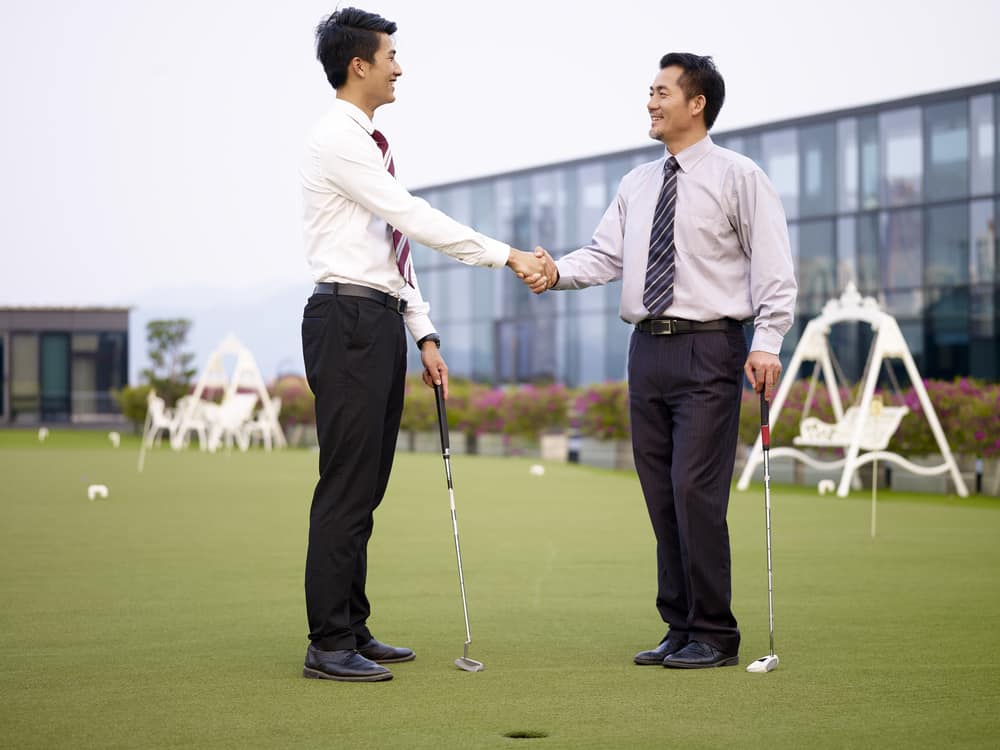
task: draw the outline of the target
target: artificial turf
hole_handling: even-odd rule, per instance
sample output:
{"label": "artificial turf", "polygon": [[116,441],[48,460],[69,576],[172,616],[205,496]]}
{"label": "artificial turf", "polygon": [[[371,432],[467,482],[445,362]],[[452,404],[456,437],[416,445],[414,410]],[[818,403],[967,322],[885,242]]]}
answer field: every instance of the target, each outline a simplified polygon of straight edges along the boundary
{"label": "artificial turf", "polygon": [[[869,537],[869,495],[833,499],[802,487],[772,486],[777,672],[748,675],[744,665],[768,652],[762,486],[733,494],[729,518],[734,560],[734,608],[743,632],[740,668],[686,671],[632,665],[633,653],[656,644],[664,631],[654,608],[654,547],[637,481],[630,473],[548,463],[544,477],[530,475],[531,460],[457,456],[453,468],[474,642],[469,654],[487,667],[475,675],[455,669],[464,633],[443,464],[434,454],[400,454],[370,547],[369,592],[375,608],[370,625],[379,639],[415,648],[417,661],[394,666],[391,683],[357,684],[304,680],[300,669],[307,641],[302,587],[305,538],[317,454],[304,450],[219,454],[154,450],[139,475],[134,437],[113,450],[106,436],[54,431],[43,445],[29,432],[0,432],[0,746],[16,748],[294,748],[500,748],[693,748],[996,747],[1000,742],[1000,501],[881,493],[878,538]],[[89,501],[85,490],[93,482],[109,486],[109,499]],[[507,734],[547,735],[516,740]]]}

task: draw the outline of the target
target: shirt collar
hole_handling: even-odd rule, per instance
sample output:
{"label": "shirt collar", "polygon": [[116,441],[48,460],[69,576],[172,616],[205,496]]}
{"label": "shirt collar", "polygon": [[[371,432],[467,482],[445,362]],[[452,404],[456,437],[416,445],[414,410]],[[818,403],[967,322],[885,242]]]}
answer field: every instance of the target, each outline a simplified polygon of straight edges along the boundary
{"label": "shirt collar", "polygon": [[[704,138],[684,149],[677,154],[673,154],[677,161],[681,169],[685,172],[689,172],[710,152],[714,145],[710,135],[706,134]],[[665,149],[665,160],[671,156],[669,150]]]}
{"label": "shirt collar", "polygon": [[365,112],[352,103],[338,97],[335,101],[335,108],[355,121],[370,135],[375,129],[374,125]]}

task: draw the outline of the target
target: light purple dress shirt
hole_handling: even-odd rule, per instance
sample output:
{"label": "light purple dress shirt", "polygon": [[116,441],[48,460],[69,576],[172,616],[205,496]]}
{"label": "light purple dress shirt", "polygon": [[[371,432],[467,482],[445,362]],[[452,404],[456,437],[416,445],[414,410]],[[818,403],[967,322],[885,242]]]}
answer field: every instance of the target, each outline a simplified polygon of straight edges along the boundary
{"label": "light purple dress shirt", "polygon": [[[779,197],[766,175],[751,159],[717,145],[707,136],[675,155],[679,164],[675,228],[675,277],[673,303],[662,316],[699,321],[728,317],[740,320],[754,318],[754,334],[750,349],[777,354],[793,319],[797,289],[785,215]],[[603,216],[589,244],[557,260],[560,277],[555,289],[577,289],[623,279],[619,316],[628,323],[636,323],[650,316],[642,301],[654,209],[663,180],[664,163],[671,154],[667,151],[662,158],[636,167],[623,178],[615,198]]]}

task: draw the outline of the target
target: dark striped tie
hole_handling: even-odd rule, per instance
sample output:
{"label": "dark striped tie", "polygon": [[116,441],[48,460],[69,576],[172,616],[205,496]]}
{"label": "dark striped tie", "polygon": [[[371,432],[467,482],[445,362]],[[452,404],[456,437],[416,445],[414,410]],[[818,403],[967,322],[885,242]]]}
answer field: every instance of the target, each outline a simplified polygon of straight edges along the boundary
{"label": "dark striped tie", "polygon": [[664,168],[664,179],[655,209],[650,239],[643,303],[652,317],[661,316],[672,304],[675,270],[674,220],[675,214],[677,171],[679,165],[675,157],[671,156],[667,161]]}
{"label": "dark striped tie", "polygon": [[[390,225],[392,232],[393,245],[398,268],[405,281],[412,287],[414,286],[412,278],[413,269],[409,241],[400,231]],[[386,169],[391,175],[395,176],[394,163],[387,139],[378,129],[372,131],[372,136],[382,153]]]}

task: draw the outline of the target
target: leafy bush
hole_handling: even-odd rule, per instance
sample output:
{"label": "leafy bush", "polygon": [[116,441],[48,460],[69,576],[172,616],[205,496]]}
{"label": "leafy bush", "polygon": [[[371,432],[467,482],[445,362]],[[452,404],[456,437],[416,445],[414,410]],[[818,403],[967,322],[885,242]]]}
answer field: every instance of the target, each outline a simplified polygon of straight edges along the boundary
{"label": "leafy bush", "polygon": [[500,404],[503,416],[502,432],[507,435],[535,438],[540,434],[564,431],[568,426],[569,393],[564,386],[554,384],[543,386],[528,385],[505,391]]}
{"label": "leafy bush", "polygon": [[136,432],[141,431],[145,423],[147,412],[147,400],[152,387],[147,384],[138,386],[126,386],[112,392],[113,397],[127,420],[131,422]]}
{"label": "leafy bush", "polygon": [[436,404],[434,390],[428,387],[418,375],[407,376],[404,394],[404,402],[400,430],[417,432],[434,430],[437,424]]}
{"label": "leafy bush", "polygon": [[630,437],[630,428],[628,418],[628,391],[626,382],[607,382],[582,389],[576,399],[574,406],[574,424],[583,435],[595,437],[601,440],[624,439]]}
{"label": "leafy bush", "polygon": [[291,426],[303,424],[308,425],[315,424],[315,413],[314,398],[305,378],[299,375],[284,375],[271,384],[267,392],[273,397],[280,397],[282,402],[279,417],[280,424],[285,429]]}

